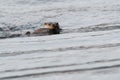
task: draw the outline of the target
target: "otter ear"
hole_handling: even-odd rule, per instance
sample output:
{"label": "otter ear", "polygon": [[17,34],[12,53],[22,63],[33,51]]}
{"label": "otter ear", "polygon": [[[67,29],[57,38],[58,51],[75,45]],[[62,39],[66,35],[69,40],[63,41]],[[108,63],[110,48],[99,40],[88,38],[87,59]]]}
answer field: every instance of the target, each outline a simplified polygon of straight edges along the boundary
{"label": "otter ear", "polygon": [[59,23],[58,22],[54,23],[57,25],[55,26],[59,26]]}
{"label": "otter ear", "polygon": [[58,30],[59,28],[59,23],[57,23],[59,22],[55,23],[55,26]]}
{"label": "otter ear", "polygon": [[44,23],[44,25],[47,25],[47,23]]}

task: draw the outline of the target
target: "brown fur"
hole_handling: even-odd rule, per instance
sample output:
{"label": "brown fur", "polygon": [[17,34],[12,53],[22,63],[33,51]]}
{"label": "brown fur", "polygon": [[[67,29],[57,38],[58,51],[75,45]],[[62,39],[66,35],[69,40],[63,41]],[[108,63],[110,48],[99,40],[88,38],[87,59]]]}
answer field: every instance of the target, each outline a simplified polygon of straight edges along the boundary
{"label": "brown fur", "polygon": [[42,32],[42,29],[38,29],[34,31],[33,34],[38,34]]}
{"label": "brown fur", "polygon": [[[51,22],[48,22],[44,23],[44,28],[41,28],[36,30],[31,34],[39,34],[43,33],[44,35],[44,33],[53,34],[59,34],[61,29],[60,28],[58,23],[56,21],[55,23]],[[30,32],[26,32],[26,35],[30,35],[31,33]]]}

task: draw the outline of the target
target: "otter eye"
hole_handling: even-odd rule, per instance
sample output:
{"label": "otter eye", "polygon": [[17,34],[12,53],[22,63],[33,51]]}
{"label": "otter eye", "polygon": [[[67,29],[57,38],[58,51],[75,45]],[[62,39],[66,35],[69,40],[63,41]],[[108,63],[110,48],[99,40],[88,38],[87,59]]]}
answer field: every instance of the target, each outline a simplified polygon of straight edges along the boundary
{"label": "otter eye", "polygon": [[52,26],[52,24],[49,24],[49,26]]}
{"label": "otter eye", "polygon": [[44,25],[47,25],[47,23],[44,23]]}

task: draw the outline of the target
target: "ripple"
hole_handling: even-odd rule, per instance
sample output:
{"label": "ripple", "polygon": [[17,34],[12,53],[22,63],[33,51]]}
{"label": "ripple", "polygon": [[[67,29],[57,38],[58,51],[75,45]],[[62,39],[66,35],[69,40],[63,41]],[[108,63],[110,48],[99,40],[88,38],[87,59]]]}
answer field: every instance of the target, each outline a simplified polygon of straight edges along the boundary
{"label": "ripple", "polygon": [[104,48],[116,47],[120,46],[120,43],[112,43],[110,44],[97,45],[83,46],[75,46],[60,48],[48,49],[36,50],[26,51],[20,52],[19,50],[19,52],[5,53],[1,53],[0,56],[1,57],[16,56],[19,55],[28,54],[32,54],[38,52],[43,52],[41,53],[48,52],[59,52],[63,51],[76,50],[85,50],[99,48],[97,49]]}

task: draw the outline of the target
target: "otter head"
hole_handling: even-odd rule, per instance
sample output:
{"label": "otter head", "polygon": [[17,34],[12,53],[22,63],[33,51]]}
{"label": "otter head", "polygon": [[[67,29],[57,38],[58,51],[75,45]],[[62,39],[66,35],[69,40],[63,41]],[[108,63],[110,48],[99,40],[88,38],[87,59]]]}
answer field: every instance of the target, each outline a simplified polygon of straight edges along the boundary
{"label": "otter head", "polygon": [[44,23],[44,27],[48,29],[60,29],[59,26],[60,25],[56,22],[54,23],[50,22],[46,22],[48,23]]}
{"label": "otter head", "polygon": [[59,26],[58,22],[46,22],[48,23],[44,23],[44,27],[48,29],[49,29],[49,33],[52,34],[59,34],[61,30]]}

